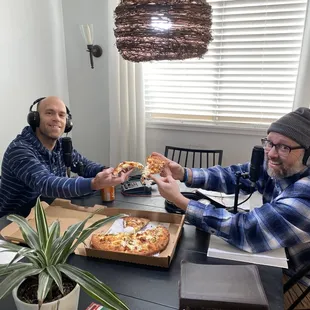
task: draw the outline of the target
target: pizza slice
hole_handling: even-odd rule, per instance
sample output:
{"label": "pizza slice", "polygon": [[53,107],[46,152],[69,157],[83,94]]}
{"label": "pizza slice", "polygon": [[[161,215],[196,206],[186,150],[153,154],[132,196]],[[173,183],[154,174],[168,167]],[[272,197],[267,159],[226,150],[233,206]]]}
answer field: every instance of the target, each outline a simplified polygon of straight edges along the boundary
{"label": "pizza slice", "polygon": [[141,163],[132,161],[123,161],[114,169],[113,174],[113,175],[117,176],[120,172],[124,170],[128,170],[134,168],[136,168],[143,171],[144,167]]}
{"label": "pizza slice", "polygon": [[129,239],[129,235],[125,233],[112,234],[94,233],[91,238],[91,243],[92,247],[96,249],[109,251],[124,252]]}
{"label": "pizza slice", "polygon": [[147,158],[147,163],[142,172],[141,181],[141,183],[144,183],[145,179],[148,179],[151,174],[160,174],[163,170],[168,161],[164,160],[160,157],[155,155],[152,156],[152,155]]}
{"label": "pizza slice", "polygon": [[140,232],[136,233],[134,237],[132,238],[136,241],[134,242],[140,246],[139,252],[134,249],[131,250],[131,253],[149,256],[152,255],[162,252],[167,246],[169,242],[170,238],[170,233],[168,229],[163,226],[159,225],[157,227]]}
{"label": "pizza slice", "polygon": [[136,232],[140,230],[147,225],[150,221],[150,220],[145,218],[141,218],[129,216],[123,218],[123,224],[124,228],[131,227],[135,230],[133,231]]}

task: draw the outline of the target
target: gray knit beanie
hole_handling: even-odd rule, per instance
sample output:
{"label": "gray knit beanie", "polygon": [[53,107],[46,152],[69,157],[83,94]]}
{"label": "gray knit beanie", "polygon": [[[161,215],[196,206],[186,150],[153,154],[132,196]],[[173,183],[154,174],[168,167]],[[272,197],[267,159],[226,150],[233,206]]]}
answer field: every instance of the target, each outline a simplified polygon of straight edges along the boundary
{"label": "gray knit beanie", "polygon": [[271,124],[266,133],[274,132],[279,133],[295,141],[299,144],[307,149],[310,147],[310,109],[302,107],[296,110],[285,115],[276,121]]}

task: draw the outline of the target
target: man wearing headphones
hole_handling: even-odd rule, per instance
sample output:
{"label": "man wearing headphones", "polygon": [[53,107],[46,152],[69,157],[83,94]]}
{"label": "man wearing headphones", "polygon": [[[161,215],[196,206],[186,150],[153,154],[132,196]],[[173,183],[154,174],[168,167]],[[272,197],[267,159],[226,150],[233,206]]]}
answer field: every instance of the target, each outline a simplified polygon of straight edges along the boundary
{"label": "man wearing headphones", "polygon": [[[66,177],[66,169],[62,147],[62,142],[61,134],[70,132],[73,126],[70,112],[61,99],[52,96],[38,99],[31,105],[28,117],[28,122],[30,126],[26,126],[20,134],[9,145],[4,155],[2,165],[0,195],[0,217],[9,214],[18,214],[26,217],[29,213],[39,195],[46,197],[57,198],[66,198],[75,197],[91,193],[92,191],[101,189],[107,186],[114,186],[123,182],[126,180],[131,171],[123,172],[118,177],[112,176],[113,168],[107,168],[102,165],[90,161],[73,149],[72,154],[72,171],[78,173],[77,167],[73,163],[82,163],[84,168],[83,177],[72,178]],[[32,111],[32,107],[37,103],[37,111]]]}

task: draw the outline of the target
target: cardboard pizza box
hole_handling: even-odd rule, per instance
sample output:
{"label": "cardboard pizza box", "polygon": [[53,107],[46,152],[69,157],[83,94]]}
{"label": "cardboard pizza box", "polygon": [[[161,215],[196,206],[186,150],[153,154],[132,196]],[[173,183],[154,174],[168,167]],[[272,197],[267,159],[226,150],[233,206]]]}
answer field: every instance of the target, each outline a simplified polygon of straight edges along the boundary
{"label": "cardboard pizza box", "polygon": [[[85,240],[85,244],[80,244],[74,254],[85,256],[122,261],[140,264],[150,265],[168,268],[173,258],[178,241],[181,235],[185,217],[184,215],[166,213],[141,210],[122,209],[116,208],[110,208],[100,205],[96,205],[93,207],[84,207],[72,204],[69,200],[57,199],[50,205],[44,202],[42,204],[45,210],[48,226],[54,221],[59,219],[61,235],[71,225],[86,218],[90,213],[102,209],[96,214],[86,223],[85,228],[89,226],[96,221],[102,218],[119,214],[127,214],[131,216],[144,217],[157,222],[164,223],[170,231],[170,238],[169,243],[166,249],[156,256],[146,256],[131,254],[97,250],[92,248],[90,244],[90,240],[91,236]],[[1,235],[7,240],[17,243],[23,243],[23,238],[18,226],[16,223],[12,223],[1,230]],[[34,210],[32,210],[27,219],[31,227],[35,228]],[[97,230],[104,233],[109,230],[113,223],[111,222]]]}

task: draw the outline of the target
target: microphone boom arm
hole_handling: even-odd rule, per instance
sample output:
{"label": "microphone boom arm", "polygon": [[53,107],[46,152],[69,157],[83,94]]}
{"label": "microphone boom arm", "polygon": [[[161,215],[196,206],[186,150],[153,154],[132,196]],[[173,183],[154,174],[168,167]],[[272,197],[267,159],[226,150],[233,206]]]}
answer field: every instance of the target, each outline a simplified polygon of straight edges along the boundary
{"label": "microphone boom arm", "polygon": [[240,180],[241,178],[245,179],[249,178],[249,173],[247,172],[244,173],[238,172],[235,173],[236,179],[236,183],[235,192],[234,201],[233,212],[234,214],[238,213],[238,201],[239,195],[241,184]]}

